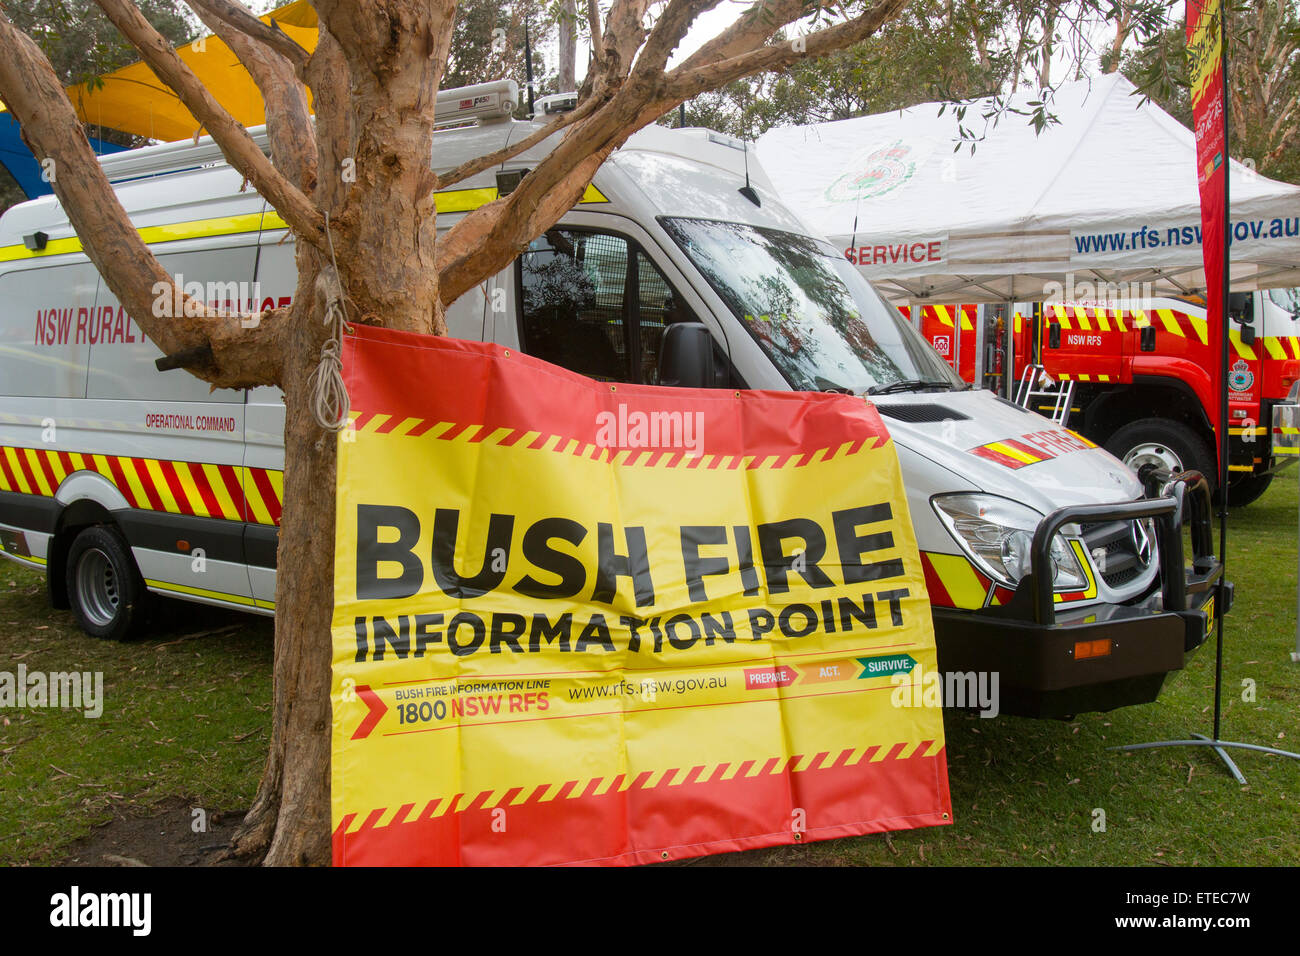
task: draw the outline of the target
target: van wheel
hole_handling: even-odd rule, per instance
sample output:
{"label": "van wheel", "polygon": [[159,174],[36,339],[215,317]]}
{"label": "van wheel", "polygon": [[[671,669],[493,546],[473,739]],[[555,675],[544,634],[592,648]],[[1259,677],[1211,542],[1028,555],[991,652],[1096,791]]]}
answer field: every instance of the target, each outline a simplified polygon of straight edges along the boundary
{"label": "van wheel", "polygon": [[143,621],[148,592],[125,542],[116,530],[108,526],[97,525],[82,530],[73,541],[69,550],[66,567],[67,592],[73,612],[83,630],[92,637],[122,641],[132,636]]}
{"label": "van wheel", "polygon": [[1228,499],[1230,507],[1238,508],[1247,506],[1260,498],[1270,486],[1273,477],[1271,473],[1257,475],[1253,474],[1246,475],[1230,482],[1228,486]]}
{"label": "van wheel", "polygon": [[1105,449],[1122,461],[1135,472],[1143,465],[1150,463],[1172,471],[1196,470],[1204,475],[1212,493],[1216,485],[1215,458],[1207,444],[1197,433],[1184,424],[1167,419],[1149,418],[1128,424],[1115,432],[1104,444]]}

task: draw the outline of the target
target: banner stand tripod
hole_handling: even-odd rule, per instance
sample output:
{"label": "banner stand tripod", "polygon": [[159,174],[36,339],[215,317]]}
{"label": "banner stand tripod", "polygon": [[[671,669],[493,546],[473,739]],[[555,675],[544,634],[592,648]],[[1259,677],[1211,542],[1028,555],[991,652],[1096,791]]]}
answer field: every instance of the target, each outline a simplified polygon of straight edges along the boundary
{"label": "banner stand tripod", "polygon": [[[1217,23],[1220,43],[1220,60],[1223,145],[1222,149],[1223,205],[1222,267],[1220,324],[1221,346],[1218,388],[1220,399],[1219,430],[1219,476],[1220,560],[1224,568],[1217,583],[1216,608],[1217,627],[1215,671],[1213,737],[1193,733],[1190,739],[1162,741],[1116,746],[1107,749],[1118,751],[1132,751],[1171,747],[1211,747],[1240,785],[1248,782],[1228,753],[1228,749],[1242,749],[1300,760],[1300,754],[1260,745],[1221,740],[1224,599],[1227,561],[1226,554],[1229,434],[1228,370],[1230,309],[1230,233],[1229,205],[1228,92],[1226,2],[1218,0]],[[1193,33],[1193,7],[1209,6],[1214,0],[1188,0],[1187,12],[1189,39]],[[1291,655],[1293,660],[1300,660],[1300,620],[1297,626],[1297,651]],[[1207,294],[1211,282],[1207,267]]]}

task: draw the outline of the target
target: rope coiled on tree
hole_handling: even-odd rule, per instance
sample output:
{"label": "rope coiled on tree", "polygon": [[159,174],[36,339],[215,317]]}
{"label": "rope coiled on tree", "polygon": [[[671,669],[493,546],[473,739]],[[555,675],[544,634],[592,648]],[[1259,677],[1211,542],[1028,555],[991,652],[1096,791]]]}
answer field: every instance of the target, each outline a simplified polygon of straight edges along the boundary
{"label": "rope coiled on tree", "polygon": [[342,335],[350,329],[346,313],[346,297],[340,282],[329,223],[329,213],[325,212],[326,234],[331,256],[331,266],[321,271],[317,279],[316,294],[324,300],[325,310],[324,323],[330,327],[329,335],[322,345],[319,362],[308,381],[312,396],[312,412],[321,429],[338,433],[348,426],[350,418],[350,399],[342,374]]}

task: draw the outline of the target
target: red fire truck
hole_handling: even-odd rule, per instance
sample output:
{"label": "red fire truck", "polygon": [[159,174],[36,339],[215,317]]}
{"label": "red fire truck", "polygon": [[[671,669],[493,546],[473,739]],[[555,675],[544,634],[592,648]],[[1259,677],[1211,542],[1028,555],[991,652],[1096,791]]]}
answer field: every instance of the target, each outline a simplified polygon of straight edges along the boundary
{"label": "red fire truck", "polygon": [[[1148,461],[1174,470],[1197,469],[1213,482],[1218,472],[1215,433],[1219,402],[1212,392],[1209,371],[1218,360],[1218,344],[1209,334],[1203,302],[1195,299],[1154,298],[1137,303],[1079,304],[1017,303],[1009,317],[1007,305],[925,305],[921,312],[921,331],[965,381],[996,390],[1006,398],[1033,396],[1025,403],[1050,416],[1057,408],[1067,426],[1106,448],[1135,470]],[[1229,370],[1229,501],[1240,507],[1263,495],[1278,467],[1295,460],[1297,440],[1290,413],[1300,388],[1300,289],[1277,289],[1232,295]]]}

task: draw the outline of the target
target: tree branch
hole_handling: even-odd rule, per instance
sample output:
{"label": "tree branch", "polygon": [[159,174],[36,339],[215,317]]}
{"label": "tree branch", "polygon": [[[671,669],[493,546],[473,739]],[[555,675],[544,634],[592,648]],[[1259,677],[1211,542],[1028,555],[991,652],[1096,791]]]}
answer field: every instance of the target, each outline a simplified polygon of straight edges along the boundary
{"label": "tree branch", "polygon": [[564,114],[523,139],[485,156],[468,161],[437,178],[434,189],[442,189],[469,178],[519,155],[558,132],[586,118],[599,105],[599,101],[589,98],[574,110]]}
{"label": "tree branch", "polygon": [[140,53],[145,62],[162,81],[173,90],[219,146],[224,156],[280,214],[296,234],[319,248],[324,248],[324,218],[306,195],[281,175],[243,127],[221,106],[170,45],[151,25],[136,6],[128,0],[95,0],[123,35]]}
{"label": "tree branch", "polygon": [[663,70],[669,58],[696,19],[703,13],[717,6],[721,0],[670,0],[667,7],[657,20],[636,62],[636,71],[641,72],[657,72]]}
{"label": "tree branch", "polygon": [[[646,33],[642,23],[649,6],[650,0],[614,0],[609,11],[602,43],[605,49],[607,68],[625,74],[629,70],[633,60],[643,41]],[[614,62],[610,63],[610,53]]]}
{"label": "tree branch", "polygon": [[274,20],[268,25],[239,3],[232,0],[185,0],[214,32],[219,32],[203,15],[204,11],[235,30],[271,48],[289,61],[298,77],[302,78],[310,53],[276,25]]}
{"label": "tree branch", "polygon": [[703,46],[677,67],[689,69],[726,60],[760,46],[780,28],[818,10],[834,6],[828,0],[759,0],[751,8],[740,15],[734,23]]}
{"label": "tree branch", "polygon": [[0,9],[0,96],[20,123],[23,137],[39,161],[54,160],[51,184],[86,253],[127,313],[167,355],[210,346],[213,358],[197,366],[187,366],[193,374],[219,387],[245,387],[278,383],[282,369],[280,339],[285,324],[281,310],[251,316],[208,310],[202,303],[188,298],[161,266],[130,221],[89,144],[77,115],[50,63],[34,41],[18,30]]}
{"label": "tree branch", "polygon": [[590,36],[590,50],[594,62],[598,67],[603,59],[603,52],[600,19],[600,13],[597,0],[588,0],[586,6]]}
{"label": "tree branch", "polygon": [[758,72],[784,69],[805,58],[814,58],[861,41],[873,35],[882,25],[898,16],[908,0],[878,0],[875,4],[858,18],[817,31],[804,37],[801,50],[796,50],[792,42],[769,46],[759,40],[755,48],[718,62],[692,67],[684,64],[667,74],[673,98],[684,100],[706,90],[720,88],[736,79]]}
{"label": "tree branch", "polygon": [[292,64],[279,54],[217,16],[207,7],[213,0],[186,0],[201,20],[232,49],[252,78],[263,98],[273,161],[276,167],[306,193],[314,191],[317,175],[317,148],[305,88]]}

